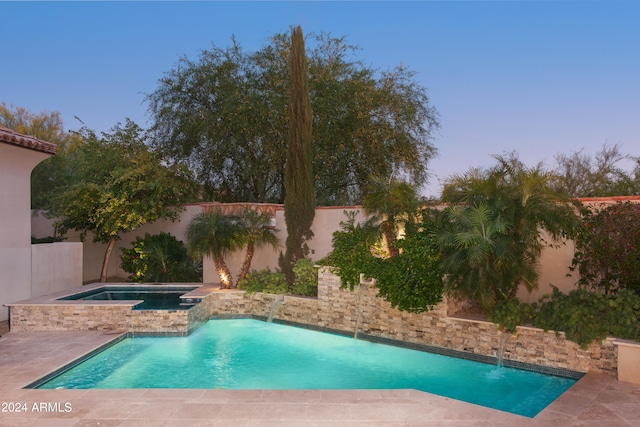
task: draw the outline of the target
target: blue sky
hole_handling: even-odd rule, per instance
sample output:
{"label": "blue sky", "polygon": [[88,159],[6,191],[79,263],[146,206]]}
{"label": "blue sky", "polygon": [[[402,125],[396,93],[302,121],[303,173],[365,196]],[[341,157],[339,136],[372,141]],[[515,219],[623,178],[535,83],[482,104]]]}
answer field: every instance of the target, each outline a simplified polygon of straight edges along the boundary
{"label": "blue sky", "polygon": [[59,111],[68,129],[78,129],[77,116],[90,128],[103,132],[128,117],[144,127],[148,126],[144,94],[152,93],[163,74],[171,69],[182,55],[195,59],[201,50],[216,46],[227,47],[233,34],[245,50],[256,50],[265,44],[271,34],[287,31],[291,25],[301,25],[304,33],[325,31],[340,37],[359,47],[358,58],[383,71],[401,63],[417,73],[416,80],[427,88],[432,104],[439,111],[442,126],[434,142],[440,154],[428,165],[433,177],[423,194],[438,195],[442,179],[471,167],[492,165],[491,155],[516,150],[527,165],[545,161],[551,165],[557,152],[569,153],[583,148],[593,155],[605,143],[622,145],[622,152],[640,157],[640,1],[603,0],[599,1],[529,1],[293,2],[8,2],[0,1],[0,43],[2,55],[0,70],[0,101],[35,112]]}

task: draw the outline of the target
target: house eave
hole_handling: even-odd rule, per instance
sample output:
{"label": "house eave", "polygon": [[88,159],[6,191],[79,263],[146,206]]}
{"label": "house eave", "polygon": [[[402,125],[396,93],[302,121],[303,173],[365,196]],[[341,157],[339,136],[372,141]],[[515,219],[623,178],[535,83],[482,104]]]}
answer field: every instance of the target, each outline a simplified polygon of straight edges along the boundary
{"label": "house eave", "polygon": [[32,136],[24,135],[7,128],[0,127],[0,142],[48,154],[55,156],[57,147],[54,143],[49,142],[38,139]]}

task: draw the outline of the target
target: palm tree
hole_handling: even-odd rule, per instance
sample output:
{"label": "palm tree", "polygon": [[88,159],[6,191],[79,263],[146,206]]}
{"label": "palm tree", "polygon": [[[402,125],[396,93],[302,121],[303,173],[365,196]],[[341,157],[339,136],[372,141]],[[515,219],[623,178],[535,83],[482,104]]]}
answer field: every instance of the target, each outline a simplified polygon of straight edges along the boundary
{"label": "palm tree", "polygon": [[162,233],[149,240],[148,244],[144,247],[146,267],[143,279],[146,282],[188,282],[201,280],[201,273],[190,257],[184,244],[168,233]]}
{"label": "palm tree", "polygon": [[239,245],[238,238],[239,226],[231,217],[224,215],[218,210],[203,212],[195,216],[187,226],[186,235],[188,251],[193,255],[201,258],[205,255],[211,256],[221,280],[221,284],[223,288],[233,288],[234,285],[230,271],[224,260],[225,255],[230,251],[236,249]]}
{"label": "palm tree", "polygon": [[368,191],[363,203],[364,212],[368,215],[372,215],[379,222],[381,231],[386,241],[387,250],[390,257],[395,257],[399,252],[395,244],[400,227],[413,220],[416,213],[419,207],[419,202],[415,188],[409,183],[397,180],[393,178],[388,181],[382,178],[373,178],[368,187]]}
{"label": "palm tree", "polygon": [[543,170],[541,165],[531,168],[525,167],[513,154],[506,157],[496,156],[497,165],[489,170],[473,169],[463,175],[453,176],[444,188],[442,200],[451,204],[441,215],[438,234],[438,242],[443,252],[442,265],[447,276],[446,287],[449,292],[461,294],[477,302],[487,311],[491,311],[496,303],[514,298],[520,284],[524,284],[529,292],[537,287],[537,264],[544,246],[559,244],[562,237],[571,237],[576,229],[577,219],[575,211],[568,200],[552,190],[553,175]]}
{"label": "palm tree", "polygon": [[254,254],[256,249],[266,245],[271,245],[274,249],[278,247],[278,242],[277,232],[279,231],[271,226],[271,216],[267,213],[248,208],[244,208],[236,218],[238,224],[240,228],[238,236],[239,243],[246,246],[246,255],[237,281],[239,282],[245,278],[249,271]]}

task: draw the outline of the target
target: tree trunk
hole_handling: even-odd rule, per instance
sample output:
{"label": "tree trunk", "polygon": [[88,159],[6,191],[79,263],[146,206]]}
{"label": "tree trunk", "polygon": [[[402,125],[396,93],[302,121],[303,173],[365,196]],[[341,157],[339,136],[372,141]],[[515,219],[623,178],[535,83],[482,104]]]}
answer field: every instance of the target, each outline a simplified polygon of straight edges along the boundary
{"label": "tree trunk", "polygon": [[227,266],[222,255],[213,257],[216,268],[221,280],[221,287],[227,289],[234,288],[232,277],[230,271]]}
{"label": "tree trunk", "polygon": [[237,281],[238,283],[244,279],[249,272],[250,267],[255,250],[253,242],[249,242],[247,245],[247,249],[245,259],[242,266],[240,274]]}
{"label": "tree trunk", "polygon": [[116,238],[112,237],[109,242],[106,249],[103,261],[102,269],[100,278],[100,282],[105,283],[107,278],[107,273],[110,260],[110,257],[116,242]]}
{"label": "tree trunk", "polygon": [[394,227],[391,224],[387,223],[384,228],[384,233],[386,241],[388,253],[390,258],[397,256],[399,252],[396,246],[396,235]]}

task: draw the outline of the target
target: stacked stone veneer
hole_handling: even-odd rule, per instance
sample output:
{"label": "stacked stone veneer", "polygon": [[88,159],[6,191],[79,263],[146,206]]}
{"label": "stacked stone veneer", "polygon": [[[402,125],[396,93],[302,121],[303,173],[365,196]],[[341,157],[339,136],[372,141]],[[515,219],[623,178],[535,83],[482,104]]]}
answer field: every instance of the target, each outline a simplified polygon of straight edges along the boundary
{"label": "stacked stone veneer", "polygon": [[132,310],[132,306],[122,305],[84,305],[78,304],[58,305],[24,305],[12,306],[10,310],[10,319],[11,331],[19,332],[38,331],[58,331],[81,330],[141,332],[155,334],[185,335],[194,327],[208,318],[197,305],[190,310]]}
{"label": "stacked stone veneer", "polygon": [[[360,334],[465,352],[483,356],[496,357],[501,351],[505,360],[583,372],[593,371],[616,375],[617,350],[610,338],[599,345],[594,343],[584,351],[575,343],[565,339],[562,332],[558,337],[553,331],[545,332],[538,328],[518,327],[516,335],[501,333],[496,325],[490,322],[464,319],[448,316],[448,305],[446,301],[439,304],[431,311],[418,314],[403,312],[391,307],[390,303],[377,296],[377,289],[372,283],[364,284],[352,291],[342,288],[340,279],[326,268],[321,268],[319,272],[318,299],[286,296],[274,315],[276,321],[291,322],[353,334],[357,325]],[[267,294],[250,294],[239,291],[228,291],[211,294],[206,303],[213,317],[241,315],[266,318],[280,296]]]}
{"label": "stacked stone veneer", "polygon": [[134,333],[185,334],[212,317],[250,317],[267,318],[274,307],[273,313],[275,321],[283,321],[354,334],[357,326],[360,334],[465,352],[481,356],[497,357],[500,352],[505,360],[584,372],[593,371],[617,375],[617,347],[610,338],[599,344],[593,343],[585,350],[564,338],[564,334],[527,327],[518,327],[516,335],[501,333],[496,325],[490,322],[457,318],[448,315],[449,304],[445,301],[437,305],[433,310],[419,314],[403,312],[391,307],[390,303],[377,296],[377,288],[371,283],[365,283],[353,291],[342,288],[340,279],[327,268],[321,268],[318,277],[318,298],[287,296],[276,295],[259,293],[251,294],[236,290],[218,290],[203,298],[202,302],[188,310],[133,310],[127,305],[11,305],[11,331],[110,330],[121,330]]}

